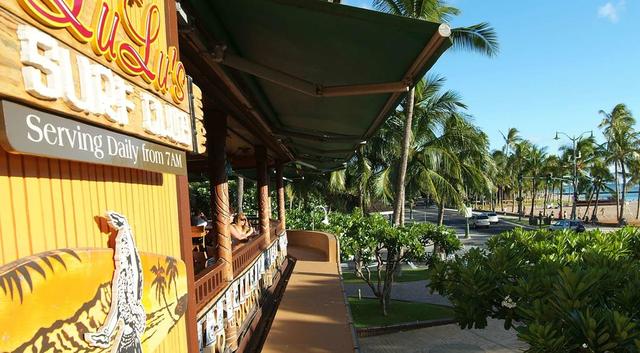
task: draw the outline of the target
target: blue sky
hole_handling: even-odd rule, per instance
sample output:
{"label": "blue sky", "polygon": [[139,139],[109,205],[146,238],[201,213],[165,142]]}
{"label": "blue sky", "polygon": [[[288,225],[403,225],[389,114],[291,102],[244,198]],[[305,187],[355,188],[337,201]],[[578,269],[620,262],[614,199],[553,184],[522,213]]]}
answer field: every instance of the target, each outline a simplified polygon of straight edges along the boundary
{"label": "blue sky", "polygon": [[[462,10],[462,14],[453,20],[452,27],[474,24],[485,21],[490,22],[498,33],[501,49],[497,58],[487,58],[478,54],[451,50],[444,54],[431,72],[447,78],[446,88],[460,92],[476,122],[490,137],[492,148],[501,148],[502,140],[499,130],[504,132],[510,127],[516,127],[524,137],[539,145],[549,147],[548,151],[554,153],[559,145],[568,143],[567,139],[557,142],[553,139],[556,129],[574,135],[590,129],[602,141],[601,134],[597,127],[602,117],[597,113],[601,109],[610,111],[616,103],[626,103],[635,115],[640,120],[640,32],[637,26],[640,21],[640,0],[550,0],[528,1],[500,0],[453,0],[449,2]],[[342,0],[348,5],[370,8],[372,0]]]}

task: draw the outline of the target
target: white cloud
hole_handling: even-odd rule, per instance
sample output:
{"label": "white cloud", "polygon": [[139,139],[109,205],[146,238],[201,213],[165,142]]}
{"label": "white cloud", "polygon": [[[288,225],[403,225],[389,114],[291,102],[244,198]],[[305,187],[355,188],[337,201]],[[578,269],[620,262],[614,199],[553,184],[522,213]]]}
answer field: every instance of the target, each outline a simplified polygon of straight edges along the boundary
{"label": "white cloud", "polygon": [[611,23],[616,23],[619,21],[620,13],[625,10],[625,0],[620,0],[617,4],[611,3],[613,2],[608,2],[598,8],[598,17],[608,19]]}

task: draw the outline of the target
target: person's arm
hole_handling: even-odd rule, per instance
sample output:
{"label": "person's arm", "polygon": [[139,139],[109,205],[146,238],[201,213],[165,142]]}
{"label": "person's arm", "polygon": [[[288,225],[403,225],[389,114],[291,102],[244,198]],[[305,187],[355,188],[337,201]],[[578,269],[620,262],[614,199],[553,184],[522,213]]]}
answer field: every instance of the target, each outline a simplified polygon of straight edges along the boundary
{"label": "person's arm", "polygon": [[230,225],[230,233],[232,237],[233,238],[240,241],[243,240],[244,240],[248,237],[247,236],[245,233],[238,229],[238,228],[235,224],[231,224],[233,225]]}

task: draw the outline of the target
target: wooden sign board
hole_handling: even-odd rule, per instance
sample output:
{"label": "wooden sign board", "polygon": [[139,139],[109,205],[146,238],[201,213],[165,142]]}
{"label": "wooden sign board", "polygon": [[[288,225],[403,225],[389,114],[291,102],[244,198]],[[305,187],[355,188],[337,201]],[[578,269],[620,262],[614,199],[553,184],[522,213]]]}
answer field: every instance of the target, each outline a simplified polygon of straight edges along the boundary
{"label": "wooden sign board", "polygon": [[6,101],[0,101],[0,145],[8,152],[34,155],[46,157],[146,170],[155,172],[187,175],[185,152],[125,135],[57,116],[18,104]]}
{"label": "wooden sign board", "polygon": [[0,96],[87,121],[185,150],[192,150],[192,130],[187,93],[187,82],[185,68],[179,60],[176,48],[167,47],[164,8],[164,0],[2,0],[0,4],[0,75],[4,78],[0,82]]}

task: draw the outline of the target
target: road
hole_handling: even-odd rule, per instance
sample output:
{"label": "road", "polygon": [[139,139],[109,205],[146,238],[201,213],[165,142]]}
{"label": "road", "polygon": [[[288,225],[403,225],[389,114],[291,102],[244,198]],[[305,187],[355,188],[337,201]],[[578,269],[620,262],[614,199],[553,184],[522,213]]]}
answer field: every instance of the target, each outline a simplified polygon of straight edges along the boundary
{"label": "road", "polygon": [[[475,246],[482,246],[491,236],[514,229],[519,226],[512,223],[505,222],[501,218],[498,224],[492,224],[489,228],[477,229],[470,228],[470,239],[463,239],[464,247]],[[429,207],[425,210],[423,206],[419,208],[413,209],[412,213],[406,208],[406,218],[405,222],[426,222],[437,223],[438,211],[437,207]],[[465,230],[465,218],[455,210],[445,209],[444,224],[454,229],[459,236],[464,236]],[[409,218],[412,214],[413,219]]]}

